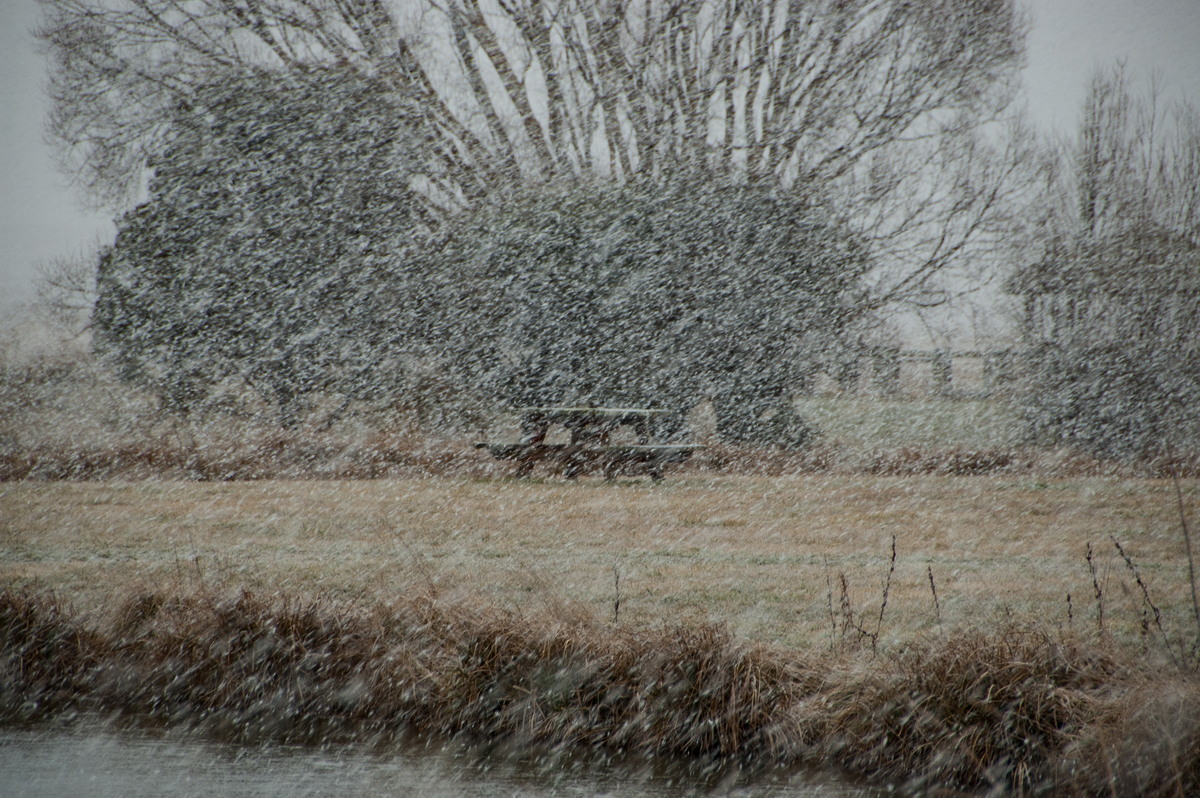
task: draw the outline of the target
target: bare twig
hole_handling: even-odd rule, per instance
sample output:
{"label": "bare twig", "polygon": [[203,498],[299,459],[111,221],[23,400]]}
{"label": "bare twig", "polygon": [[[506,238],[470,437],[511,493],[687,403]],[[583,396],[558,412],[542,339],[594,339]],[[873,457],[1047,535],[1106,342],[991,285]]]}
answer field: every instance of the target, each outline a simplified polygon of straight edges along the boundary
{"label": "bare twig", "polygon": [[881,604],[877,621],[875,633],[872,639],[873,647],[880,634],[884,615],[887,606],[891,583],[896,567],[896,561],[897,557],[896,548],[896,537],[893,533],[891,540],[891,553],[889,570],[884,585]]}
{"label": "bare twig", "polygon": [[1092,578],[1097,607],[1097,623],[1098,633],[1103,635],[1104,631],[1104,613],[1103,592],[1098,579],[1097,571],[1094,560],[1094,556],[1092,543],[1090,541],[1087,546],[1087,551],[1086,558]]}
{"label": "bare twig", "polygon": [[849,593],[848,580],[844,572],[839,572],[840,592],[840,607],[842,622],[842,636],[844,641],[846,632],[849,627],[854,626],[853,611]]}
{"label": "bare twig", "polygon": [[613,620],[614,624],[619,623],[620,599],[620,575],[618,565],[613,565],[614,581],[614,589]]}
{"label": "bare twig", "polygon": [[845,643],[846,633],[850,630],[857,632],[856,644],[860,644],[864,639],[870,641],[873,655],[877,652],[878,633],[866,629],[861,615],[857,617],[853,608],[853,604],[849,594],[849,582],[844,572],[839,572],[839,577],[841,594],[840,599],[840,607],[842,618],[841,632],[843,645]]}
{"label": "bare twig", "polygon": [[1125,562],[1141,592],[1143,599],[1143,629],[1149,632],[1149,623],[1145,615],[1145,609],[1149,609],[1153,614],[1154,625],[1162,638],[1168,653],[1176,665],[1182,665],[1175,657],[1167,634],[1162,624],[1161,613],[1159,609],[1152,600],[1148,587],[1143,580],[1137,567],[1131,557],[1114,536],[1109,537]]}
{"label": "bare twig", "polygon": [[1190,588],[1197,636],[1193,652],[1195,652],[1195,646],[1200,646],[1200,601],[1197,596],[1197,584],[1194,560],[1190,538],[1190,532],[1186,517],[1182,493],[1177,474],[1172,474],[1172,478],[1176,496],[1177,504],[1188,563]]}
{"label": "bare twig", "polygon": [[835,648],[835,640],[837,636],[837,620],[833,605],[833,591],[831,575],[827,558],[825,571],[827,586],[827,592],[828,612],[831,625],[831,631],[830,646],[832,652]]}
{"label": "bare twig", "polygon": [[938,598],[934,576],[931,565],[927,567],[928,577],[934,604],[936,621],[940,626],[941,622],[940,603]]}

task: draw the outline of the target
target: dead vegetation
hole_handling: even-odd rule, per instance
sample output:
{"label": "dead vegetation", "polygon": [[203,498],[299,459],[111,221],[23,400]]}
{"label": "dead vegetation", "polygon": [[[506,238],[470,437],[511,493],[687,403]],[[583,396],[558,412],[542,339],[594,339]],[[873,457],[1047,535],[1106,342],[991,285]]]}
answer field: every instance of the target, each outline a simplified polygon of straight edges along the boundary
{"label": "dead vegetation", "polygon": [[[801,481],[749,477],[702,487],[429,481],[392,483],[386,506],[417,505],[430,531],[409,530],[390,559],[376,566],[370,544],[355,555],[356,518],[384,483],[25,484],[3,499],[27,532],[6,538],[7,588],[0,593],[0,717],[11,724],[87,714],[183,727],[241,743],[351,739],[384,746],[401,740],[453,738],[486,754],[536,763],[669,761],[699,779],[801,767],[833,768],[918,795],[943,790],[1059,795],[1187,795],[1200,789],[1200,677],[1185,567],[1166,566],[1186,536],[1195,486],[1098,481],[1078,484],[991,482],[987,499],[1007,525],[1043,504],[1060,527],[1057,541],[1032,528],[998,542],[979,513],[963,505],[962,480],[809,477]],[[652,574],[664,591],[655,604],[630,565],[604,571],[604,601],[592,601],[546,563],[503,590],[533,599],[523,604],[484,592],[498,577],[485,566],[509,547],[547,550],[528,530],[531,511],[561,526],[548,532],[567,572],[584,568],[580,553],[605,538],[638,561],[640,513],[646,511],[653,543],[690,562],[694,532],[677,539],[661,522],[677,504],[701,515],[713,509],[709,552],[730,555],[726,534],[749,559],[702,566],[698,584],[665,569]],[[899,534],[862,568],[854,562],[862,537],[824,538],[825,561],[814,570],[789,559],[781,579],[805,581],[824,573],[824,602],[786,593],[768,572],[775,546],[820,545],[779,539],[772,515],[782,506],[805,512],[815,494],[830,513],[854,499],[853,512],[886,524],[873,500],[887,496],[894,513],[922,509],[938,568],[905,552],[918,538]],[[826,632],[786,646],[745,639],[729,625],[692,617],[678,602],[686,593],[702,593],[723,572],[735,584],[826,607]],[[178,550],[155,577],[172,506],[181,519],[207,513],[191,533],[235,557],[277,546],[224,573],[215,554]],[[999,616],[962,610],[979,599],[970,583],[946,573],[953,563],[985,571],[977,588],[1010,596]],[[1064,576],[1051,589],[1069,591],[1062,605],[1014,602],[1066,567],[1060,556],[1077,558],[1077,579]],[[1157,530],[1132,541],[1095,539],[1106,520],[1127,523],[1144,505],[1162,511],[1139,520]],[[307,529],[228,530],[235,517],[252,526],[288,507],[310,519]],[[114,566],[77,577],[109,584],[105,591],[80,590],[67,572],[99,553]],[[938,528],[965,515],[977,517],[969,542]],[[708,606],[710,618],[736,615],[737,592]],[[47,587],[57,584],[92,608],[77,612]],[[497,524],[493,538],[462,531],[466,514],[480,525]],[[632,520],[618,518],[605,494],[619,490]],[[271,587],[310,570],[309,590]],[[156,525],[118,526],[132,512],[154,515]],[[235,587],[245,568],[260,572],[251,590]],[[1004,551],[1032,556],[998,570]],[[971,560],[944,555],[958,544],[970,545]],[[456,524],[451,560],[437,553]],[[414,574],[397,575],[398,558],[409,558]],[[340,522],[345,535],[327,537],[320,529]],[[833,516],[806,520],[817,530],[829,528]],[[1075,490],[1091,504],[1090,515],[1070,497]],[[570,546],[560,539],[573,508]]]}
{"label": "dead vegetation", "polygon": [[[369,479],[423,476],[497,478],[511,473],[512,464],[498,463],[472,445],[483,439],[517,440],[517,422],[471,405],[448,387],[426,382],[397,388],[397,395],[372,403],[350,403],[335,396],[314,399],[303,424],[286,430],[248,390],[220,395],[211,405],[187,416],[165,412],[155,395],[122,382],[88,351],[85,338],[67,344],[47,338],[39,347],[30,331],[8,325],[0,342],[0,481],[181,479],[207,481],[282,479]],[[1134,462],[1104,461],[1075,450],[1021,446],[1004,403],[904,402],[897,405],[843,396],[801,400],[804,410],[831,428],[802,450],[731,445],[716,438],[707,402],[691,413],[696,440],[706,446],[683,466],[672,466],[670,473],[713,473],[776,476],[789,474],[946,475],[1031,474],[1048,478],[1096,476],[1155,477],[1200,477],[1200,452],[1180,452]]]}
{"label": "dead vegetation", "polygon": [[[168,432],[90,442],[56,441],[0,446],[0,482],[26,480],[99,480],[186,479],[202,481],[229,481],[275,479],[372,479],[421,476],[499,478],[509,475],[514,466],[494,461],[466,440],[427,436],[416,432],[344,434],[308,430],[290,431],[252,427],[218,433],[177,426]],[[1078,452],[1027,447],[972,448],[956,447],[918,447],[847,449],[832,441],[798,451],[710,443],[687,463],[671,468],[671,473],[718,473],[775,476],[819,473],[860,474],[880,476],[1029,474],[1052,478],[1107,476],[1166,478],[1200,476],[1200,456],[1172,456],[1131,464],[1096,459]]]}
{"label": "dead vegetation", "polygon": [[998,788],[1028,794],[1190,794],[1200,787],[1200,683],[1194,671],[1146,667],[1110,647],[1015,621],[993,631],[962,632],[920,639],[887,654],[788,651],[738,640],[721,626],[667,626],[638,630],[574,614],[521,615],[478,604],[450,603],[419,593],[381,604],[344,604],[325,598],[239,594],[134,594],[92,627],[47,595],[9,589],[0,593],[3,656],[0,709],[6,722],[42,719],[80,710],[195,727],[226,739],[312,741],[344,734],[381,743],[412,734],[462,738],[510,756],[686,760],[705,772],[731,767],[759,769],[805,765],[831,766],[910,790]]}
{"label": "dead vegetation", "polygon": [[[617,597],[621,622],[643,629],[667,617],[683,622],[721,621],[740,637],[797,648],[842,646],[842,585],[856,625],[878,635],[883,647],[941,628],[992,627],[1006,615],[1050,619],[1072,631],[1096,633],[1101,613],[1104,633],[1131,647],[1161,644],[1153,613],[1110,537],[1118,539],[1134,559],[1168,630],[1190,626],[1194,614],[1176,496],[1170,481],[1105,479],[1049,480],[1032,477],[890,477],[819,474],[776,477],[689,473],[656,485],[646,481],[438,478],[213,482],[148,480],[131,482],[26,481],[6,484],[0,495],[0,580],[55,591],[85,610],[112,605],[130,587],[169,594],[198,587],[321,595],[377,603],[413,589],[434,590],[448,598],[475,596],[521,613],[573,603],[600,617],[612,617]],[[1196,517],[1198,485],[1185,480],[1180,493],[1187,517]],[[896,557],[882,626],[878,616],[895,535]],[[1096,587],[1103,592],[1103,612],[1097,612]],[[1084,556],[1094,546],[1093,572]]]}
{"label": "dead vegetation", "polygon": [[93,711],[140,721],[188,725],[228,739],[313,741],[339,735],[381,743],[411,734],[470,739],[482,748],[515,756],[672,759],[705,771],[827,765],[920,793],[948,787],[1035,793],[1190,795],[1200,789],[1200,692],[1193,569],[1177,530],[1194,512],[1196,484],[1128,477],[1200,474],[1187,457],[1129,466],[1062,452],[1005,446],[844,447],[829,439],[801,452],[711,445],[662,484],[505,478],[505,468],[463,443],[426,436],[401,423],[389,434],[367,424],[282,431],[231,417],[206,425],[167,420],[134,394],[114,394],[85,413],[79,408],[113,386],[69,363],[5,373],[0,441],[0,598],[0,718],[16,723]]}
{"label": "dead vegetation", "polygon": [[0,451],[0,481],[35,480],[188,479],[202,481],[231,481],[273,479],[370,479],[406,476],[430,476],[499,475],[502,471],[474,453],[468,445],[407,435],[373,434],[361,440],[270,430],[253,430],[249,434],[196,441],[192,434],[166,435],[148,440],[129,440],[77,446],[41,445]]}

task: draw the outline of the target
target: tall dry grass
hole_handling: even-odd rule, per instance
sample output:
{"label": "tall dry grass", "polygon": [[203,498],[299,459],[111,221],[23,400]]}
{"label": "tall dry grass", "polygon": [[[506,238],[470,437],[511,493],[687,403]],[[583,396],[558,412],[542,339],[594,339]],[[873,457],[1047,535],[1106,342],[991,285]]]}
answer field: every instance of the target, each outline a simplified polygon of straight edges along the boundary
{"label": "tall dry grass", "polygon": [[[1170,636],[1193,619],[1186,558],[1172,483],[1097,479],[1062,481],[1001,477],[757,477],[691,474],[656,485],[649,482],[437,479],[342,481],[165,482],[36,482],[7,484],[0,493],[0,583],[51,588],[83,608],[109,606],[132,587],[170,593],[198,586],[349,597],[377,604],[407,590],[436,588],[449,597],[468,592],[510,609],[534,610],[549,602],[576,603],[608,619],[619,594],[619,619],[627,625],[646,626],[667,619],[727,622],[739,636],[795,647],[842,647],[867,631],[884,647],[945,627],[994,626],[1006,613],[1063,624],[1070,632],[1105,635],[1132,647],[1161,644],[1158,628],[1144,629],[1142,611],[1154,615],[1110,538],[1118,539],[1136,562]],[[894,535],[897,555],[881,629],[879,613]],[[1187,514],[1195,518],[1198,486],[1186,482],[1181,488]],[[1084,557],[1089,544],[1095,548],[1091,571]],[[854,613],[843,621],[843,603]]]}
{"label": "tall dry grass", "polygon": [[[182,479],[202,481],[234,481],[276,479],[371,479],[425,476],[488,478],[504,478],[514,471],[512,464],[496,462],[465,438],[452,439],[415,430],[284,430],[259,424],[186,425],[174,420],[167,429],[95,439],[60,439],[0,445],[0,481]],[[671,468],[669,474],[708,473],[773,476],[822,473],[903,476],[1033,475],[1044,478],[1115,477],[1159,478],[1200,476],[1200,455],[1164,457],[1133,464],[1099,460],[1077,452],[1020,447],[973,449],[948,447],[848,450],[831,441],[797,452],[773,448],[711,444],[690,461]],[[556,470],[535,473],[535,477],[562,477]]]}
{"label": "tall dry grass", "polygon": [[279,478],[366,479],[384,476],[453,475],[487,475],[492,466],[471,448],[469,436],[434,435],[422,430],[421,419],[426,410],[399,387],[394,401],[355,405],[352,412],[339,415],[340,398],[319,396],[303,425],[283,430],[275,412],[244,386],[218,393],[208,405],[187,416],[165,412],[153,392],[125,383],[89,352],[86,336],[65,343],[31,322],[19,324],[0,322],[0,481],[140,479],[241,480]]}
{"label": "tall dry grass", "polygon": [[702,773],[725,767],[830,766],[914,791],[999,789],[1026,794],[1195,794],[1200,787],[1200,678],[1194,670],[1152,669],[1109,648],[1015,622],[999,629],[929,637],[885,655],[788,651],[738,640],[716,625],[635,630],[577,614],[523,615],[415,594],[386,604],[338,604],[327,599],[204,594],[134,594],[94,629],[46,595],[8,589],[0,593],[0,627],[3,643],[0,699],[4,720],[28,720],[84,710],[193,726],[230,739],[316,741],[340,734],[380,742],[411,734],[461,737],[508,755],[535,757],[651,758],[690,762]]}
{"label": "tall dry grass", "polygon": [[239,432],[214,433],[210,430],[188,430],[136,439],[119,439],[93,443],[52,443],[8,448],[0,452],[0,481],[37,480],[95,480],[182,479],[204,481],[237,481],[271,479],[374,479],[385,477],[442,476],[501,476],[504,469],[479,456],[468,443],[429,438],[409,432],[397,434],[377,432],[357,439],[333,434],[314,435],[307,431],[288,431],[255,426]]}

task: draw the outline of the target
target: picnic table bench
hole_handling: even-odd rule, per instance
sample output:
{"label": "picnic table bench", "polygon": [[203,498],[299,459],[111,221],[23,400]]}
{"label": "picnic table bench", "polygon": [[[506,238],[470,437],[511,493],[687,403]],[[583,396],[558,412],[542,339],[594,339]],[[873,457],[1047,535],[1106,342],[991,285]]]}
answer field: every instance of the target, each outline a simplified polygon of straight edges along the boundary
{"label": "picnic table bench", "polygon": [[[655,481],[662,480],[665,467],[688,459],[700,445],[652,442],[651,423],[655,417],[669,412],[664,410],[643,408],[565,407],[531,407],[520,409],[521,435],[519,442],[506,444],[478,443],[477,447],[487,449],[496,459],[517,461],[515,476],[526,476],[540,463],[572,480],[586,469],[600,470],[609,481],[619,474],[647,473]],[[611,434],[622,426],[631,428],[638,442],[633,444],[610,443]],[[561,425],[571,434],[569,443],[546,443],[546,437],[554,425]]]}

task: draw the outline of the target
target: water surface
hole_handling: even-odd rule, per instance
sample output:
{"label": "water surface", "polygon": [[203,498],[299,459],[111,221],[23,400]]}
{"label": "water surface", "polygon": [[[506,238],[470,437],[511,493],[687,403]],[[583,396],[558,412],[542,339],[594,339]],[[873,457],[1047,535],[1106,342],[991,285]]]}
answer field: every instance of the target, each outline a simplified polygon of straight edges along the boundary
{"label": "water surface", "polygon": [[219,743],[189,733],[118,729],[99,722],[82,722],[63,727],[0,728],[0,793],[9,798],[80,796],[135,798],[139,796],[225,796],[268,797],[419,795],[425,798],[592,796],[672,798],[685,795],[774,796],[793,798],[848,798],[875,794],[829,775],[806,773],[762,778],[747,786],[732,776],[726,783],[702,786],[687,778],[625,767],[574,773],[512,764],[488,765],[454,748],[393,747],[383,751],[349,743],[324,746],[257,745],[242,746]]}

